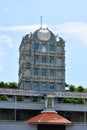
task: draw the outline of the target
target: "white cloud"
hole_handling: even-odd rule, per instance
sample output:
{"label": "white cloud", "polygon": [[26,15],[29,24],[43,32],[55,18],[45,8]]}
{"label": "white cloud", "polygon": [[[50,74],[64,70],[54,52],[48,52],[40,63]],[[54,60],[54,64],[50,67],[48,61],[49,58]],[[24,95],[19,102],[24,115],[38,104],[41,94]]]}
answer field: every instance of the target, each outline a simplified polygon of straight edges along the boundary
{"label": "white cloud", "polygon": [[[58,34],[61,33],[62,33],[69,36],[73,36],[73,38],[79,38],[79,40],[81,40],[85,43],[87,44],[87,23],[83,23],[73,22],[75,23],[71,22],[70,23],[66,23],[57,25],[43,25],[43,27],[48,27],[52,29],[52,31],[53,31]],[[41,25],[35,24],[37,25],[23,26],[18,26],[4,27],[0,27],[0,31],[19,31],[24,32],[25,31],[32,32],[41,27],[39,26]],[[5,38],[9,40],[6,41],[9,41],[9,46],[12,46],[11,42],[12,44],[12,39],[8,37],[9,38]]]}
{"label": "white cloud", "polygon": [[18,26],[6,27],[0,27],[0,30],[3,31],[25,31],[30,30],[28,31],[33,31],[39,28],[41,26],[37,25],[33,25],[31,26]]}
{"label": "white cloud", "polygon": [[13,48],[14,44],[13,43],[13,39],[9,36],[3,35],[1,36],[0,37],[0,43],[2,43],[2,46],[4,44],[8,45],[9,48]]}
{"label": "white cloud", "polygon": [[70,36],[73,36],[73,38],[76,37],[74,38],[79,38],[79,40],[81,40],[85,43],[87,44],[87,23],[66,23],[59,25],[55,26],[56,30],[58,30],[58,31]]}

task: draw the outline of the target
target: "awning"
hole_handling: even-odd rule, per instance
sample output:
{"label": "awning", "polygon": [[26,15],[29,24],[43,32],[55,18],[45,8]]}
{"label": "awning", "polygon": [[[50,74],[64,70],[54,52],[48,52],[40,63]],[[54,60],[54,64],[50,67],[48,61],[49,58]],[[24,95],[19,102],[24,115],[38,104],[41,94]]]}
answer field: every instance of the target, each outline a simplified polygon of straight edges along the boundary
{"label": "awning", "polygon": [[72,122],[61,116],[55,112],[44,112],[44,110],[41,114],[37,115],[36,116],[31,118],[26,121],[25,122],[25,123],[34,124],[54,124],[67,125],[71,125],[72,123]]}

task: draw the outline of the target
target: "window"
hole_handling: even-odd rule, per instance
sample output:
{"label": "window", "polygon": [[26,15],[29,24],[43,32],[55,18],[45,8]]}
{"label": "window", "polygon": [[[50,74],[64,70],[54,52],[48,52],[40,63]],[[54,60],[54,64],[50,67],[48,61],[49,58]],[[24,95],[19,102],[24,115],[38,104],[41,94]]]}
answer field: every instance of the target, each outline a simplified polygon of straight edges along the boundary
{"label": "window", "polygon": [[47,106],[48,108],[52,108],[52,99],[48,99]]}
{"label": "window", "polygon": [[54,70],[50,70],[50,76],[54,76]]}
{"label": "window", "polygon": [[54,64],[53,63],[55,62],[54,58],[50,57],[50,63]]}
{"label": "window", "polygon": [[50,90],[54,90],[54,84],[50,84]]}
{"label": "window", "polygon": [[36,81],[34,84],[34,89],[37,90],[38,90],[38,83]]}
{"label": "window", "polygon": [[43,52],[46,52],[47,48],[46,49],[46,44],[42,44],[41,49]]}
{"label": "window", "polygon": [[34,71],[34,75],[38,75],[38,69],[35,69]]}
{"label": "window", "polygon": [[54,45],[50,45],[50,51],[55,51],[55,46]]}
{"label": "window", "polygon": [[39,57],[34,57],[34,63],[38,63],[39,59]]}
{"label": "window", "polygon": [[42,83],[42,90],[45,90],[46,86],[46,84],[44,83]]}
{"label": "window", "polygon": [[23,60],[25,60],[25,56],[26,58],[25,53],[23,53],[22,57],[23,55]]}
{"label": "window", "polygon": [[46,63],[46,57],[42,57],[42,63]]}
{"label": "window", "polygon": [[26,42],[24,42],[23,47],[25,50],[26,46]]}
{"label": "window", "polygon": [[34,45],[34,50],[39,50],[39,45],[40,44],[36,43]]}
{"label": "window", "polygon": [[46,76],[46,69],[43,69],[42,72],[42,76]]}

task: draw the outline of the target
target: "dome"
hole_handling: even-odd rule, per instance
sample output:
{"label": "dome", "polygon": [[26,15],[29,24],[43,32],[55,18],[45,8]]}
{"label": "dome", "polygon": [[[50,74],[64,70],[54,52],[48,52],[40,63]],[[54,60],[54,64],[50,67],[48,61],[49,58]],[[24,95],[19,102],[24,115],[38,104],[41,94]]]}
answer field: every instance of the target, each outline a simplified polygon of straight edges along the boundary
{"label": "dome", "polygon": [[56,40],[56,38],[54,34],[47,28],[41,28],[37,30],[33,33],[32,38],[32,40],[36,40],[47,41],[55,42]]}

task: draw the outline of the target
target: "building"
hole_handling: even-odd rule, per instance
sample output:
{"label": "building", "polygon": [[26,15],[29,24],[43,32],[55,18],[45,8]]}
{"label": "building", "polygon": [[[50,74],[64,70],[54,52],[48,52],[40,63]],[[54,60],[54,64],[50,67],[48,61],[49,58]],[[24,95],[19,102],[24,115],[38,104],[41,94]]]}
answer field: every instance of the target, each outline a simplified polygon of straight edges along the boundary
{"label": "building", "polygon": [[55,35],[47,28],[40,28],[34,32],[24,36],[21,43],[19,50],[19,55],[20,53],[19,60],[19,80],[20,88],[26,90],[30,90],[43,91],[47,92],[48,91],[65,91],[65,43],[63,39],[62,38]]}
{"label": "building", "polygon": [[[83,130],[81,129],[86,130],[87,128],[87,93],[78,93],[66,92],[65,89],[65,44],[64,40],[60,37],[56,35],[47,28],[42,28],[42,27],[38,29],[33,33],[28,34],[23,37],[19,48],[19,81],[20,89],[4,89],[0,88],[0,95],[7,95],[7,99],[2,101],[0,98],[0,128],[3,130],[7,130],[11,129],[13,130],[17,129],[26,130],[40,130],[44,129],[48,130],[50,129],[55,130],[59,129],[64,130],[78,130],[76,129]],[[81,98],[84,100],[84,104],[63,103],[62,101],[65,97],[78,99],[76,98]],[[46,120],[49,122],[43,122],[44,119],[39,121],[40,120],[36,120],[36,122],[32,122],[38,118],[38,114],[40,114],[39,117],[46,116]],[[30,125],[25,123],[25,121],[31,122],[31,124]],[[61,121],[59,124],[58,119],[63,118],[62,119],[62,123]],[[51,120],[53,124],[50,124],[49,121],[52,117],[52,120]],[[33,120],[31,118],[37,115],[37,118],[33,118]],[[68,123],[73,125],[67,126]],[[55,121],[54,117],[57,118]],[[50,112],[52,113],[47,113]],[[49,124],[50,126],[47,125]]]}

